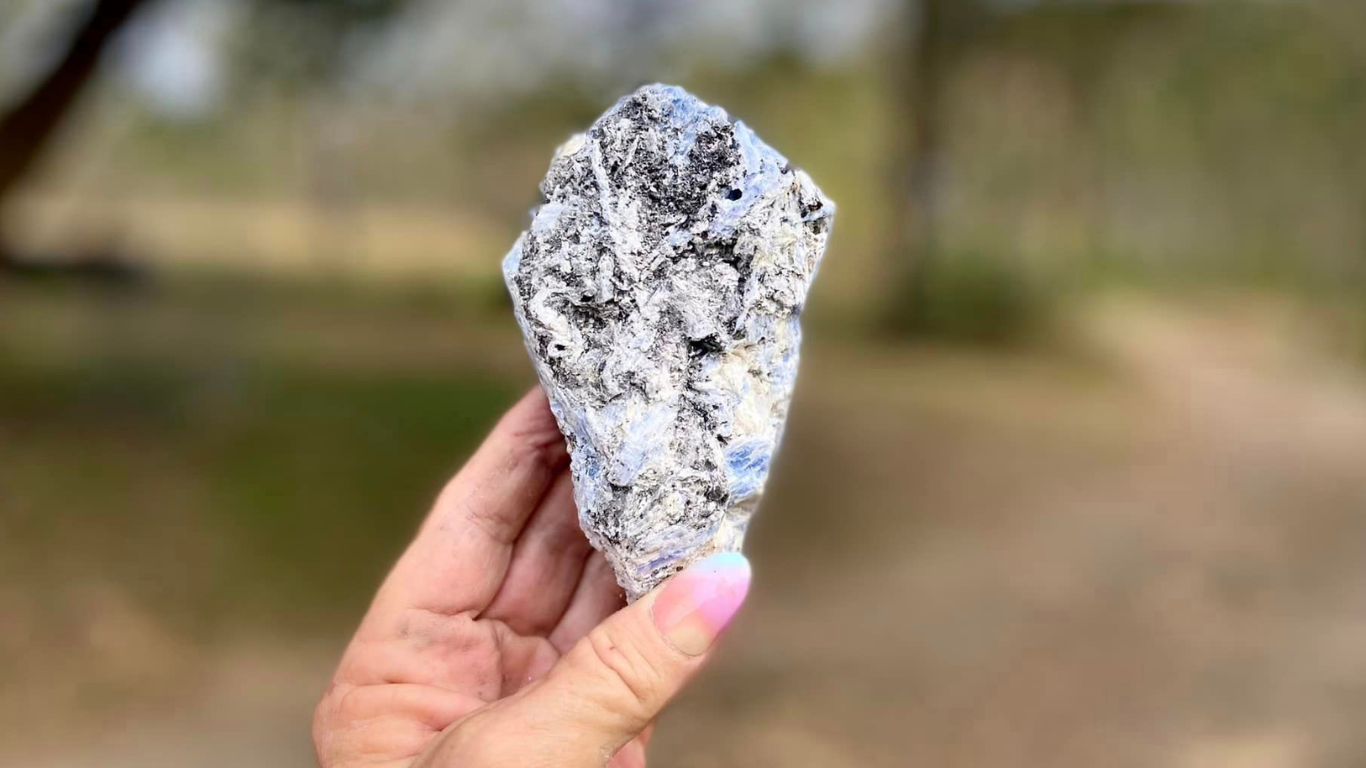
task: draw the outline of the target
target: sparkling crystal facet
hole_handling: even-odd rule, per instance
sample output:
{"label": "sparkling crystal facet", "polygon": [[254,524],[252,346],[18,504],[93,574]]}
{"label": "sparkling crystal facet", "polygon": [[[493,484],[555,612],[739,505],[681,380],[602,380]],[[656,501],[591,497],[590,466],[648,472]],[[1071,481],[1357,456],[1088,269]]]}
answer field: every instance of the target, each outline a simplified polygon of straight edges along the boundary
{"label": "sparkling crystal facet", "polygon": [[589,128],[559,147],[541,188],[545,201],[503,262],[503,270],[528,349],[569,446],[580,523],[593,545],[605,553],[632,600],[691,562],[714,552],[738,550],[762,493],[783,428],[797,370],[801,310],[828,238],[834,207],[810,179],[719,107],[709,106],[677,87],[652,84],[622,99]]}

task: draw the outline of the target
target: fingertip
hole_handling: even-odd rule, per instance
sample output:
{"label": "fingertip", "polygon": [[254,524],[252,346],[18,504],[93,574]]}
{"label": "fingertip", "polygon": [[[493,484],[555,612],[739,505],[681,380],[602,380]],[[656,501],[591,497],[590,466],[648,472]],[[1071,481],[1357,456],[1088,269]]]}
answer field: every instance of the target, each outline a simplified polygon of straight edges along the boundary
{"label": "fingertip", "polygon": [[736,615],[746,599],[752,578],[752,569],[748,559],[738,552],[716,554],[695,563],[675,576],[660,589],[650,607],[656,628],[673,647],[689,656],[698,656],[708,651]]}
{"label": "fingertip", "polygon": [[558,423],[550,406],[548,397],[540,385],[536,385],[516,402],[500,420],[495,428],[494,433],[509,432],[518,436],[547,436],[562,444],[563,440],[558,427]]}

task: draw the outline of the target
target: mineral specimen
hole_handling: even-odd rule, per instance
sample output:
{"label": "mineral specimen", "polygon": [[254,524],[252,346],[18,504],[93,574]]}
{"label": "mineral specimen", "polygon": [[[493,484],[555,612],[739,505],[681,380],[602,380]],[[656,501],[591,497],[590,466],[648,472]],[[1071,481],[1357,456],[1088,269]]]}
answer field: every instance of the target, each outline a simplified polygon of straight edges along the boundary
{"label": "mineral specimen", "polygon": [[568,445],[579,521],[591,543],[605,554],[632,601],[696,559],[721,551],[738,550],[762,493],[784,425],[797,370],[801,310],[828,238],[834,207],[806,175],[719,107],[708,106],[678,87],[651,84],[622,99],[592,125],[559,148],[540,187],[544,201],[503,262],[504,276],[534,365]]}

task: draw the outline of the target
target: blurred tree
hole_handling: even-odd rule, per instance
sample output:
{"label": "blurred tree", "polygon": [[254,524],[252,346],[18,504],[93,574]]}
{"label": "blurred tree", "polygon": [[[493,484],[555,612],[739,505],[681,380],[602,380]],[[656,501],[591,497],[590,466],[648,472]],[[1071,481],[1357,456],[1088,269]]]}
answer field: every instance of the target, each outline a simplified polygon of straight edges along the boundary
{"label": "blurred tree", "polygon": [[940,98],[946,43],[945,15],[948,0],[921,0],[918,13],[906,13],[909,25],[903,41],[896,100],[898,129],[893,131],[896,143],[893,153],[893,181],[896,198],[903,201],[905,216],[893,216],[894,231],[888,241],[914,302],[922,281],[916,279],[916,272],[932,257],[936,244],[934,217],[939,139]]}
{"label": "blurred tree", "polygon": [[[101,56],[119,30],[125,26],[145,0],[98,0],[70,39],[64,52],[45,76],[7,112],[0,116],[0,209],[19,182],[23,180],[50,142],[56,131],[94,75]],[[15,256],[0,235],[0,271],[23,271],[27,265]]]}
{"label": "blurred tree", "polygon": [[[407,0],[249,0],[252,17],[250,44],[243,47],[236,61],[243,79],[315,87],[336,82],[342,74],[347,54],[362,32],[373,28],[407,4]],[[23,98],[0,117],[0,210],[34,167],[83,92],[95,79],[100,59],[115,38],[148,0],[91,0],[84,20],[76,26],[55,62]],[[76,261],[61,265],[16,255],[0,231],[0,273],[43,274],[72,271],[99,276],[127,276],[127,270],[112,253],[79,254]]]}
{"label": "blurred tree", "polygon": [[938,269],[939,247],[936,224],[942,157],[943,94],[953,61],[991,19],[993,11],[977,0],[919,0],[904,11],[905,26],[896,50],[893,72],[894,105],[890,170],[890,185],[895,205],[886,242],[889,268],[896,287],[889,319],[894,328],[913,333],[929,330],[934,321],[932,273]]}
{"label": "blurred tree", "polygon": [[245,29],[247,33],[232,54],[242,84],[262,83],[291,90],[336,86],[347,73],[347,64],[371,36],[410,4],[412,0],[251,0]]}
{"label": "blurred tree", "polygon": [[145,0],[99,0],[68,43],[65,51],[42,80],[7,112],[0,116],[0,201],[22,179],[46,146],[55,130],[94,75],[100,57],[117,31],[123,27]]}
{"label": "blurred tree", "polygon": [[[1015,246],[964,248],[946,244],[940,207],[945,164],[944,123],[962,116],[947,115],[946,94],[958,68],[985,53],[998,56],[1013,50],[1060,74],[1069,87],[1066,96],[1083,123],[1079,129],[1090,140],[1067,148],[1070,162],[1091,175],[1081,183],[1088,193],[1077,202],[1094,251],[1101,251],[1105,183],[1102,145],[1106,123],[1097,102],[1103,91],[1101,84],[1118,41],[1142,25],[1166,21],[1187,4],[1168,0],[1094,0],[1085,4],[1023,0],[1011,3],[982,0],[916,0],[905,11],[906,25],[894,53],[890,174],[890,189],[895,203],[886,240],[886,268],[895,277],[886,320],[896,333],[993,342],[1010,341],[1026,334],[1043,313],[1048,291],[1041,291]],[[1011,116],[1002,114],[1000,124],[1006,125]]]}

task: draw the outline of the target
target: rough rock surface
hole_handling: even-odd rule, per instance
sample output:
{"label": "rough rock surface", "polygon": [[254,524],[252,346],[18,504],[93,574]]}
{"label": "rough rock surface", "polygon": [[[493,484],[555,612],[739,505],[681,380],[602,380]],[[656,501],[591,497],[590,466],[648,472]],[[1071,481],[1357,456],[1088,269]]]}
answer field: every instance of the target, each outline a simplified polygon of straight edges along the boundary
{"label": "rough rock surface", "polygon": [[503,271],[529,351],[570,449],[579,522],[593,545],[605,553],[630,599],[635,599],[690,562],[718,551],[738,550],[762,493],[784,425],[797,370],[801,309],[826,244],[835,208],[809,178],[722,109],[704,104],[678,87],[651,85],[625,97],[592,125],[559,148],[541,188],[544,201],[503,262]]}

